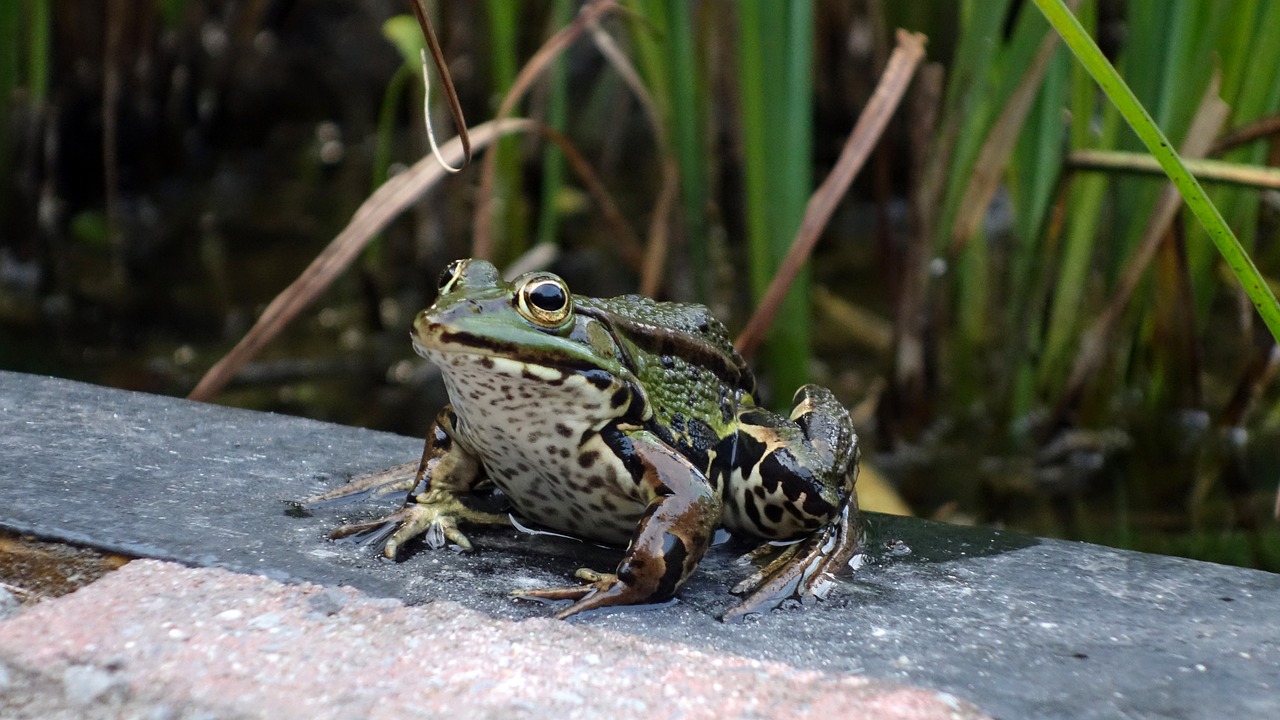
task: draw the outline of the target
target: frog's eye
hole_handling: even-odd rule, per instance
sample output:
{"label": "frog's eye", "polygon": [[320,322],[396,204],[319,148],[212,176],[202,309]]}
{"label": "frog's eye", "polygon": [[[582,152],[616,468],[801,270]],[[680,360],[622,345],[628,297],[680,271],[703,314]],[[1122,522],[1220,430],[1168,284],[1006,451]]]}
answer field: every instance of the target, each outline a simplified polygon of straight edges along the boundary
{"label": "frog's eye", "polygon": [[562,325],[571,313],[571,296],[565,283],[558,277],[548,274],[533,277],[521,285],[517,295],[517,307],[522,316],[543,327],[554,327]]}
{"label": "frog's eye", "polygon": [[464,264],[464,260],[454,260],[447,265],[439,277],[438,282],[438,291],[440,295],[447,294],[452,288],[455,282],[458,278]]}

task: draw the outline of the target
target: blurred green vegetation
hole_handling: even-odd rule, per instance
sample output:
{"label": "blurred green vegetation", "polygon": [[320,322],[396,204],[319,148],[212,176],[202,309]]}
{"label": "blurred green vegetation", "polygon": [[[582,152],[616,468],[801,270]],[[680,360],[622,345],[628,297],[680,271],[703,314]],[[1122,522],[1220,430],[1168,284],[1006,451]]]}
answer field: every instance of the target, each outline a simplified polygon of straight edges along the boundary
{"label": "blurred green vegetation", "polygon": [[[887,471],[919,514],[1280,569],[1271,500],[1280,471],[1276,345],[1198,222],[1170,201],[1162,177],[1086,168],[1072,152],[1146,149],[1031,1],[971,0],[902,3],[628,0],[601,25],[637,70],[648,97],[640,100],[587,32],[551,63],[517,111],[561,130],[600,176],[638,237],[650,237],[668,162],[676,166],[677,200],[659,228],[670,241],[659,294],[707,303],[735,329],[745,322],[795,233],[810,193],[826,173],[874,86],[900,26],[929,34],[929,59],[879,148],[825,234],[812,265],[787,298],[758,364],[769,400],[780,406],[808,378],[832,386],[856,412],[872,461]],[[0,3],[0,365],[180,394],[348,219],[372,186],[425,152],[414,23],[379,3],[345,0],[325,4],[154,0],[121,18],[65,0]],[[225,401],[417,433],[427,420],[425,380],[402,338],[412,312],[429,301],[440,266],[469,252],[478,173],[468,169],[395,225],[319,310],[274,345]],[[1264,0],[1080,0],[1073,11],[1176,149],[1245,166],[1280,166],[1280,3]],[[559,152],[534,136],[501,141],[492,212],[496,260],[510,264],[536,243],[559,243],[555,267],[584,295],[633,292],[640,276]],[[468,120],[489,120],[531,56],[552,33],[572,22],[580,2],[433,3],[431,8]],[[1278,191],[1217,183],[1207,193],[1270,285],[1280,267]]]}

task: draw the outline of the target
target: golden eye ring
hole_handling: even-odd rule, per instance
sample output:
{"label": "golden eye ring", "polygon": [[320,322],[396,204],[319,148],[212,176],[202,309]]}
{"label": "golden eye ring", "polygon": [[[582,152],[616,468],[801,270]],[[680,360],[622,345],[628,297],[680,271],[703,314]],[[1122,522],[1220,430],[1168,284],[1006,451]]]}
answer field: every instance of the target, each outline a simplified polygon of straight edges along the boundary
{"label": "golden eye ring", "polygon": [[540,326],[548,328],[561,327],[570,317],[572,309],[572,297],[564,281],[555,275],[542,274],[530,278],[521,285],[517,294],[517,308],[522,316]]}

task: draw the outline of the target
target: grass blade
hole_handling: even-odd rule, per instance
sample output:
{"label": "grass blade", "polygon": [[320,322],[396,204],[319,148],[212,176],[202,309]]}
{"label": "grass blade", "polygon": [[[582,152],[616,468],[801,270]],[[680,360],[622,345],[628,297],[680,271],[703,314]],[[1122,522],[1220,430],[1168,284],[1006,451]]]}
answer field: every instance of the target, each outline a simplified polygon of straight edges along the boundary
{"label": "grass blade", "polygon": [[[809,186],[811,133],[811,58],[812,8],[810,3],[749,2],[738,5],[741,105],[750,273],[753,296],[762,300],[789,247],[802,216]],[[765,364],[771,375],[777,398],[785,396],[808,379],[809,317],[805,276],[799,275],[777,311],[779,319],[769,332]]]}
{"label": "grass blade", "polygon": [[[486,257],[498,261],[519,256],[526,247],[525,216],[521,209],[522,195],[520,148],[515,138],[506,138],[499,141],[490,154],[491,162],[495,163],[495,182],[491,194],[478,196],[477,215],[485,211],[488,222],[496,222],[496,229],[492,224],[485,227],[495,229],[491,247],[474,253],[479,257]],[[491,39],[490,44],[491,80],[493,91],[501,96],[509,93],[517,76],[520,16],[523,9],[522,4],[501,0],[489,0],[487,6]]]}
{"label": "grass blade", "polygon": [[976,160],[952,227],[952,245],[957,251],[978,232],[1024,124],[1058,44],[1058,38],[1052,33],[1046,33],[987,135]]}
{"label": "grass blade", "polygon": [[[539,243],[548,244],[555,243],[558,234],[559,212],[558,202],[563,185],[564,169],[564,156],[556,147],[547,147],[543,157],[541,200],[537,233]],[[558,57],[554,62],[549,79],[550,85],[546,123],[551,128],[562,132],[567,122],[568,108],[568,87],[567,62],[564,57]],[[567,25],[572,17],[573,5],[571,0],[555,0],[552,7],[552,25],[557,28]]]}
{"label": "grass blade", "polygon": [[1262,317],[1273,337],[1280,341],[1280,304],[1269,286],[1215,206],[1211,203],[1200,185],[1183,164],[1179,156],[1160,129],[1062,0],[1033,0],[1093,77],[1164,170],[1193,213],[1203,226]]}
{"label": "grass blade", "polygon": [[700,301],[706,302],[710,291],[707,209],[709,191],[708,184],[707,155],[703,133],[705,112],[700,101],[705,91],[705,77],[698,66],[691,15],[695,11],[681,0],[666,0],[669,40],[668,62],[671,98],[669,106],[673,151],[678,159],[686,241],[688,249],[695,296]]}

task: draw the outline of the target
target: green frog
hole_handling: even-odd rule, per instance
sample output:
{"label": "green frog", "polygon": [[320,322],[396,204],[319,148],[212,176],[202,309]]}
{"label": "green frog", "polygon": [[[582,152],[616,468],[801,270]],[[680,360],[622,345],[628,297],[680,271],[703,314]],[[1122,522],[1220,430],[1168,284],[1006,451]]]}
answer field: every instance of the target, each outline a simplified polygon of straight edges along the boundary
{"label": "green frog", "polygon": [[797,391],[789,418],[755,405],[753,374],[729,341],[725,328],[701,305],[660,302],[634,295],[604,299],[574,296],[561,278],[548,272],[528,272],[508,284],[487,261],[472,259],[451,262],[440,278],[438,300],[416,317],[411,335],[415,351],[440,367],[450,400],[427,435],[422,461],[412,475],[376,474],[326,495],[408,490],[404,507],[384,519],[339,527],[335,537],[384,529],[391,533],[383,552],[393,559],[407,540],[425,534],[429,544],[472,547],[459,524],[509,522],[509,517],[477,511],[462,500],[487,486],[499,487],[520,519],[575,536],[627,548],[613,573],[578,569],[579,585],[513,592],[518,597],[573,601],[557,614],[561,619],[602,607],[660,602],[673,598],[693,573],[719,528],[765,543],[750,555],[759,568],[733,590],[746,598],[724,616],[728,620],[774,607],[789,597],[824,597],[834,573],[846,567],[862,544],[855,492],[859,446],[848,413],[827,389],[810,384]]}

